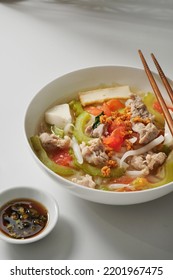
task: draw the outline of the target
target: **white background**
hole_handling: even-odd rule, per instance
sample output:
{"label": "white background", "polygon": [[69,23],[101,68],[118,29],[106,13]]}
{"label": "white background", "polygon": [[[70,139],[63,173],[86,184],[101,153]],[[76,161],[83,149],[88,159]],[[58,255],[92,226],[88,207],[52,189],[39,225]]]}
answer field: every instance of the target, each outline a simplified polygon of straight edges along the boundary
{"label": "white background", "polygon": [[[34,0],[8,1],[0,1],[0,126],[1,130],[0,143],[0,189],[21,185],[26,185],[46,189],[54,195],[59,203],[60,213],[60,218],[54,231],[43,240],[31,245],[20,246],[10,245],[0,241],[0,259],[8,259],[12,260],[23,259],[64,259],[68,260],[83,259],[128,259],[173,259],[173,193],[151,202],[132,206],[109,206],[96,204],[82,200],[67,192],[48,177],[37,165],[28,149],[24,135],[24,117],[27,106],[38,90],[57,77],[74,70],[91,66],[102,65],[124,65],[142,67],[137,51],[140,48],[151,63],[149,55],[153,51],[160,62],[165,72],[169,77],[173,79],[173,0],[104,0]],[[151,64],[151,70],[155,67]]]}

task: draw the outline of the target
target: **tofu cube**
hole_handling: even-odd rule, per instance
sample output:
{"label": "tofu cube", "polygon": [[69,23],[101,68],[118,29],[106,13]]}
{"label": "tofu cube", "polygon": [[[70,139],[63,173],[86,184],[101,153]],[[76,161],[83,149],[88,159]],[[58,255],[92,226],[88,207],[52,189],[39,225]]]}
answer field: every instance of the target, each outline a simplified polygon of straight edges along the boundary
{"label": "tofu cube", "polygon": [[68,104],[59,104],[61,105],[57,105],[51,108],[47,111],[45,113],[45,120],[48,124],[55,125],[59,128],[64,129],[67,123],[71,123],[72,121],[72,119],[69,106]]}
{"label": "tofu cube", "polygon": [[118,87],[104,88],[98,89],[79,93],[79,98],[83,106],[84,106],[96,103],[101,103],[112,98],[119,98],[124,99],[129,98],[132,93],[130,90],[129,86],[116,86]]}

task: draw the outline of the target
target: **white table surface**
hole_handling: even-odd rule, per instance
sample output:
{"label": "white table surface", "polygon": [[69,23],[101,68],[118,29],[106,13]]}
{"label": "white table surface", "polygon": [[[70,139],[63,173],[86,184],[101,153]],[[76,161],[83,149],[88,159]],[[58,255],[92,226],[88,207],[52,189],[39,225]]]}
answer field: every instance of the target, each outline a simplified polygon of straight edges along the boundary
{"label": "white table surface", "polygon": [[[78,198],[67,192],[46,175],[37,165],[28,149],[24,135],[24,117],[27,106],[38,90],[57,77],[74,70],[90,66],[115,64],[142,67],[137,51],[140,47],[151,62],[149,52],[154,52],[168,76],[173,78],[173,0],[167,0],[82,0],[33,0],[9,1],[0,1],[0,95],[1,99],[0,120],[1,133],[0,140],[0,189],[8,188],[12,186],[25,185],[48,189],[56,198],[59,204],[60,218],[54,231],[47,237],[39,242],[23,246],[10,245],[0,240],[0,259],[82,259],[173,259],[173,193],[154,201],[138,205],[126,206],[109,206],[92,203]],[[150,67],[154,69],[152,62]]]}

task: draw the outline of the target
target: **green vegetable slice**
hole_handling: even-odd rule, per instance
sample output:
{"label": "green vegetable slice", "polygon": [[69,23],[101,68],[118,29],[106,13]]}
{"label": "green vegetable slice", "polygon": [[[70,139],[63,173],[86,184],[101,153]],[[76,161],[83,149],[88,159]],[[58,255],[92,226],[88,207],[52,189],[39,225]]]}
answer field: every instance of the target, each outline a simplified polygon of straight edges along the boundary
{"label": "green vegetable slice", "polygon": [[74,113],[75,111],[75,116],[77,117],[78,116],[84,111],[82,106],[80,102],[81,101],[73,100],[69,103],[70,108]]}
{"label": "green vegetable slice", "polygon": [[57,125],[52,125],[51,128],[51,132],[56,135],[60,137],[61,138],[65,137],[64,136],[64,131],[56,126]]}
{"label": "green vegetable slice", "polygon": [[84,133],[85,126],[90,119],[91,118],[89,113],[85,111],[83,111],[76,119],[74,131],[73,133],[78,142],[81,143],[84,141],[86,144],[89,140],[94,139],[88,136]]}
{"label": "green vegetable slice", "polygon": [[49,169],[58,174],[64,176],[68,176],[73,175],[75,174],[75,170],[69,167],[62,166],[57,164],[51,160],[48,156],[46,152],[42,146],[40,141],[39,136],[35,135],[37,136],[32,136],[30,139],[32,146],[36,154],[42,163],[46,165]]}
{"label": "green vegetable slice", "polygon": [[[74,165],[86,173],[92,176],[95,176],[106,177],[102,174],[101,169],[101,168],[96,167],[92,165],[91,165],[88,163],[79,164],[75,159],[74,161]],[[105,178],[107,178],[111,177],[116,178],[118,178],[122,176],[125,172],[124,168],[117,167],[112,169],[111,170],[111,171],[110,175]]]}
{"label": "green vegetable slice", "polygon": [[144,97],[143,100],[144,104],[146,105],[148,110],[151,114],[155,116],[155,121],[157,124],[159,126],[163,128],[164,126],[164,118],[162,114],[161,114],[153,108],[153,104],[156,100],[156,98],[153,93],[148,92]]}

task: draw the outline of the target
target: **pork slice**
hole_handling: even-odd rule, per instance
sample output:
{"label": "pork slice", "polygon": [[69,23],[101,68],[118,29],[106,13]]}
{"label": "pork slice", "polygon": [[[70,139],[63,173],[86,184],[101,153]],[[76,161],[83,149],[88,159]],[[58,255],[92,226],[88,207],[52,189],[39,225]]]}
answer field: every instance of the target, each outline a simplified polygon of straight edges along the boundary
{"label": "pork slice", "polygon": [[159,131],[156,126],[152,123],[148,123],[142,131],[140,131],[140,138],[139,143],[142,144],[146,144],[150,142],[156,138],[158,136],[159,132]]}
{"label": "pork slice", "polygon": [[70,147],[71,141],[71,140],[69,136],[65,136],[64,138],[60,138],[60,137],[54,134],[50,134],[45,132],[41,134],[40,135],[39,137],[43,146],[46,150],[53,150],[57,148],[61,149],[65,149]]}
{"label": "pork slice", "polygon": [[138,122],[140,123],[136,123],[132,125],[132,130],[139,133],[139,143],[142,144],[146,144],[150,142],[155,139],[158,135],[159,134],[159,130],[157,128],[153,123],[148,123],[147,125],[143,125],[145,124]]}
{"label": "pork slice", "polygon": [[152,170],[156,167],[162,165],[166,159],[166,157],[167,157],[165,153],[161,152],[157,153],[153,153],[147,154],[146,158],[146,162],[148,166],[149,169]]}
{"label": "pork slice", "polygon": [[147,107],[146,106],[143,102],[140,96],[138,95],[133,94],[130,99],[126,102],[126,106],[129,106],[131,110],[132,118],[139,116],[140,117],[144,119],[148,118],[153,119],[153,115],[151,115],[148,111]]}
{"label": "pork slice", "polygon": [[145,157],[144,155],[141,155],[137,156],[133,156],[130,162],[130,163],[132,166],[134,168],[138,170],[142,170],[142,169],[146,168],[147,164],[146,163]]}
{"label": "pork slice", "polygon": [[85,133],[91,136],[91,137],[98,138],[102,136],[103,135],[104,135],[105,128],[105,124],[100,124],[94,129],[93,130],[92,125],[88,126],[85,130]]}
{"label": "pork slice", "polygon": [[130,163],[133,168],[137,170],[141,170],[143,171],[143,175],[148,175],[153,169],[157,168],[163,164],[166,159],[166,154],[162,152],[156,153],[154,153],[150,152],[150,153],[137,156],[133,156],[131,159]]}
{"label": "pork slice", "polygon": [[89,141],[87,146],[83,141],[80,145],[81,152],[84,159],[86,161],[89,163],[96,165],[103,165],[108,159],[108,157],[105,151],[105,147],[104,146],[99,138],[95,138],[95,139]]}
{"label": "pork slice", "polygon": [[86,174],[86,175],[75,178],[72,178],[72,182],[82,185],[87,187],[92,188],[94,189],[96,185],[96,183],[95,183],[90,175]]}

